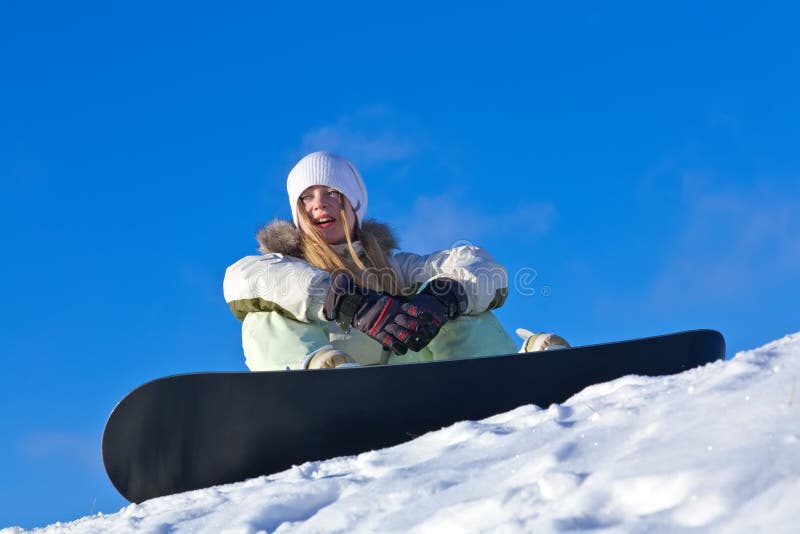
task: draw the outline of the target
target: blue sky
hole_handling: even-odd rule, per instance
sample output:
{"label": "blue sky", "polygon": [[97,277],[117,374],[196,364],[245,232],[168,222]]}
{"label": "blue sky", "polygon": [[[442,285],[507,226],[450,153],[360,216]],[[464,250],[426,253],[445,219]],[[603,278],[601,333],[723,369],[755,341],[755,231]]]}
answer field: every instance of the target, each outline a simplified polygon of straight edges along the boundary
{"label": "blue sky", "polygon": [[273,217],[290,218],[284,187],[286,173],[301,155],[316,148],[338,151],[359,166],[370,190],[370,216],[392,224],[404,249],[424,253],[466,240],[482,245],[507,267],[515,286],[499,317],[506,327],[557,331],[577,345],[704,327],[721,329],[733,353],[800,329],[797,302],[800,295],[800,41],[796,32],[797,9],[790,3],[544,3],[502,2],[466,8],[462,3],[271,3],[8,2],[0,7],[0,217],[4,238],[0,282],[7,304],[0,312],[0,415],[4,423],[0,445],[0,526],[35,526],[118,509],[125,504],[104,476],[99,450],[104,419],[125,392],[154,377],[190,371],[244,370],[238,324],[223,301],[221,285],[225,267],[255,249],[254,230]]}

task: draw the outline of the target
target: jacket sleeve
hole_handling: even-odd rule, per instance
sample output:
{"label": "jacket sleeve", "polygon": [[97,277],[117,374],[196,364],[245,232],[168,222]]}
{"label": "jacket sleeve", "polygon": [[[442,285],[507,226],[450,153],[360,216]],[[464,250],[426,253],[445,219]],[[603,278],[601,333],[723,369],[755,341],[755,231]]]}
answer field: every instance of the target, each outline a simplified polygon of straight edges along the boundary
{"label": "jacket sleeve", "polygon": [[276,311],[288,318],[304,323],[324,321],[323,308],[326,290],[330,283],[329,274],[301,260],[275,253],[269,253],[264,255],[246,256],[226,269],[223,285],[225,299],[234,315],[242,321],[249,312],[267,312]]}
{"label": "jacket sleeve", "polygon": [[417,289],[432,279],[445,276],[455,279],[463,284],[467,292],[469,304],[465,313],[469,315],[476,315],[502,306],[508,294],[508,279],[506,269],[497,262],[483,249],[474,245],[464,245],[441,251],[428,255],[420,255],[409,253],[398,253],[394,255],[398,271],[403,278],[406,287]]}

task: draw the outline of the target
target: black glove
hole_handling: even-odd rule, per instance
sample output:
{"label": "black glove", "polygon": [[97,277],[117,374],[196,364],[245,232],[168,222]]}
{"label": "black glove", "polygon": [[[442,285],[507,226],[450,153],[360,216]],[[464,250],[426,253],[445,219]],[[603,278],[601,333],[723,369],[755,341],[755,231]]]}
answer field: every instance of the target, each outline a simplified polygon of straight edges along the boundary
{"label": "black glove", "polygon": [[330,321],[335,321],[347,332],[352,325],[398,354],[405,354],[409,348],[414,351],[418,351],[428,344],[439,330],[420,310],[414,310],[421,315],[411,316],[405,311],[409,308],[414,309],[413,305],[409,306],[407,299],[377,292],[358,286],[351,277],[344,273],[337,273],[333,277],[325,299],[323,310],[325,318]]}
{"label": "black glove", "polygon": [[[465,288],[461,283],[453,279],[445,277],[439,277],[428,282],[428,283],[419,294],[411,298],[412,303],[427,296],[431,296],[435,297],[444,309],[443,316],[438,317],[444,321],[456,318],[466,311],[468,304],[468,300]],[[429,301],[426,297],[424,300]]]}
{"label": "black glove", "polygon": [[430,281],[420,293],[410,298],[408,303],[402,306],[407,315],[417,318],[425,322],[429,331],[433,329],[431,339],[438,335],[440,329],[446,322],[459,316],[467,309],[468,303],[466,292],[463,286],[457,281],[443,276]]}

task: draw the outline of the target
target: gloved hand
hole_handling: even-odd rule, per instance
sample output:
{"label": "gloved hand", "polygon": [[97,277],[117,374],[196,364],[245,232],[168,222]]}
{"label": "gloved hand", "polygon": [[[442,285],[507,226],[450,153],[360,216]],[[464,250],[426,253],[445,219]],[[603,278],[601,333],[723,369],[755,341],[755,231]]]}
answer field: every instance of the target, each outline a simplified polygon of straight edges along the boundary
{"label": "gloved hand", "polygon": [[409,350],[418,351],[428,344],[438,330],[427,318],[410,316],[407,312],[409,308],[414,309],[413,305],[409,307],[407,299],[373,291],[359,286],[346,273],[337,273],[333,277],[325,299],[323,310],[325,318],[330,321],[336,321],[346,332],[352,326],[363,332],[398,354],[404,354]]}
{"label": "gloved hand", "polygon": [[315,351],[308,356],[308,362],[304,367],[308,369],[319,369],[334,368],[344,364],[358,364],[351,356],[344,352],[333,348],[333,345],[327,345]]}
{"label": "gloved hand", "polygon": [[431,339],[437,335],[440,329],[446,322],[459,316],[467,309],[468,303],[466,292],[462,284],[451,278],[442,277],[431,280],[417,295],[410,298],[408,303],[404,305],[403,309],[409,316],[417,318],[429,324],[429,329],[433,327],[433,335]]}

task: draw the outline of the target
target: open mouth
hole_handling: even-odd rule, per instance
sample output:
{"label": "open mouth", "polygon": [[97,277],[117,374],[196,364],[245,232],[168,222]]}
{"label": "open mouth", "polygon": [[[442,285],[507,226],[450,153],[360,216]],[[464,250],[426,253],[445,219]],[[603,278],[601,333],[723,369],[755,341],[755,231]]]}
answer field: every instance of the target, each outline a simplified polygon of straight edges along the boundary
{"label": "open mouth", "polygon": [[322,217],[314,220],[314,224],[322,228],[327,228],[331,226],[335,223],[335,219],[331,217]]}

